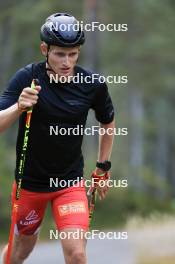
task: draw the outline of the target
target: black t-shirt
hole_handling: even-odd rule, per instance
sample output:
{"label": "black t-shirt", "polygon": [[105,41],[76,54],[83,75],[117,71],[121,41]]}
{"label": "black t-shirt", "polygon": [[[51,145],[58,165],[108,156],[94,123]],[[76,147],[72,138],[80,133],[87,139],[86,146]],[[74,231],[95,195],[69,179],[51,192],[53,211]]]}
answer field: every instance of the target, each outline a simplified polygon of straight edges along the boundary
{"label": "black t-shirt", "polygon": [[[24,173],[22,183],[22,188],[33,191],[40,192],[48,192],[60,190],[60,185],[56,186],[53,183],[51,189],[50,184],[50,178],[67,181],[76,179],[83,176],[83,158],[81,150],[83,135],[75,135],[71,133],[63,135],[69,128],[81,127],[85,127],[87,117],[89,109],[92,108],[95,112],[96,119],[102,123],[110,123],[114,117],[114,109],[108,91],[107,85],[96,80],[94,84],[82,83],[51,83],[45,68],[45,62],[34,64],[30,64],[18,71],[9,82],[4,92],[0,97],[0,110],[5,109],[16,103],[22,90],[26,87],[30,87],[33,78],[38,78],[42,88],[39,94],[39,98],[37,103],[33,108],[30,130],[29,134],[28,145],[25,162]],[[24,111],[19,119],[19,125],[16,149],[16,164],[15,177],[18,181],[18,170],[21,150],[23,143],[26,114]],[[75,66],[75,74],[81,74],[83,77],[92,75],[92,73],[79,66]],[[55,133],[60,131],[63,133]]]}

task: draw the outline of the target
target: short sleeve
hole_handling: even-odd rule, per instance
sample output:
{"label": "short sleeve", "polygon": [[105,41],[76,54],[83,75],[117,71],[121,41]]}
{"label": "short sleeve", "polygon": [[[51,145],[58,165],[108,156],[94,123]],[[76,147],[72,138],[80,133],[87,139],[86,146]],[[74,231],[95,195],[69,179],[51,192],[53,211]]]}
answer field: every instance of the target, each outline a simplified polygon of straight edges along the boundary
{"label": "short sleeve", "polygon": [[92,105],[92,109],[96,112],[95,113],[96,118],[100,123],[107,124],[113,121],[114,117],[114,109],[111,98],[109,94],[107,85],[104,82],[103,84],[99,84],[101,85],[97,88],[97,91]]}
{"label": "short sleeve", "polygon": [[25,89],[24,79],[25,81],[27,77],[28,79],[28,74],[24,73],[27,72],[23,69],[21,69],[13,76],[7,84],[7,85],[3,92],[0,96],[0,110],[2,110],[6,109],[11,106],[17,102],[20,95],[23,89],[24,87]]}

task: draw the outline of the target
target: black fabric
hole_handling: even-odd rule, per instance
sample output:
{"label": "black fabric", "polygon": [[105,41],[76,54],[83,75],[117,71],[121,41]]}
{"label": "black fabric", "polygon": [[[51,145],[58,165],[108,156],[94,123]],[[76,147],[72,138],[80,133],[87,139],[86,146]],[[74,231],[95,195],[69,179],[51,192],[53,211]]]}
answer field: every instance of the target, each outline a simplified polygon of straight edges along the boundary
{"label": "black fabric", "polygon": [[[45,69],[45,61],[37,64],[31,64],[19,70],[10,81],[0,98],[0,110],[5,109],[16,103],[23,88],[30,86],[33,78],[38,78],[42,88],[39,94],[39,98],[38,102],[34,107],[31,122],[24,172],[22,184],[22,188],[33,191],[42,192],[48,192],[60,190],[60,186],[50,188],[50,178],[57,178],[60,180],[72,180],[83,176],[83,168],[84,164],[81,149],[83,135],[58,135],[50,134],[50,126],[56,127],[57,126],[65,128],[73,128],[79,125],[85,126],[86,121],[89,109],[94,109],[97,120],[102,123],[110,123],[114,117],[114,109],[108,91],[106,84],[102,84],[97,81],[93,84],[81,83],[77,84],[73,83],[51,83]],[[18,169],[21,150],[23,143],[24,129],[25,125],[26,111],[19,117],[19,125],[16,149],[16,153],[17,157],[15,175],[18,180]],[[75,74],[80,73],[84,76],[92,74],[79,66],[75,66]]]}

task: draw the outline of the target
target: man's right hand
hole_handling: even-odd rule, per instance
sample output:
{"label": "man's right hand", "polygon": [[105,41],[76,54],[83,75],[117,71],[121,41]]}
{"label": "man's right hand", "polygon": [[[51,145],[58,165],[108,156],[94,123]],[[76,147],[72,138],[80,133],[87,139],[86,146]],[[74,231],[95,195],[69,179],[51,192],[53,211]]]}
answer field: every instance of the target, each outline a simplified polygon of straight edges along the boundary
{"label": "man's right hand", "polygon": [[38,99],[38,95],[41,89],[41,86],[37,86],[35,87],[37,88],[33,89],[29,87],[24,88],[22,92],[19,97],[18,102],[18,109],[21,111],[27,111],[27,109],[33,106],[37,103]]}

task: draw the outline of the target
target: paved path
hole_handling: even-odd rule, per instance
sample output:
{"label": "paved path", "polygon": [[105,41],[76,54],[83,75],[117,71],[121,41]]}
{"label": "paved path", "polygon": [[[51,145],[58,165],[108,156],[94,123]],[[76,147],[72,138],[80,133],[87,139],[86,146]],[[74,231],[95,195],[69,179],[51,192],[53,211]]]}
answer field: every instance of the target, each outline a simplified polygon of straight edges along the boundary
{"label": "paved path", "polygon": [[[113,240],[105,239],[103,240],[97,239],[93,240],[89,240],[87,246],[88,264],[109,264],[107,263],[114,264],[135,264],[132,247],[129,243],[129,240]],[[64,264],[64,260],[60,242],[59,241],[53,242],[52,241],[48,243],[38,243],[34,250],[30,256],[25,262],[25,264]]]}
{"label": "paved path", "polygon": [[[163,256],[175,256],[175,252],[174,248],[175,242],[175,222],[174,218],[170,218],[159,223],[156,221],[148,223],[139,227],[140,228],[132,226],[126,229],[128,233],[128,240],[111,240],[107,239],[103,240],[98,239],[92,240],[88,240],[87,248],[88,264],[139,264],[143,263],[142,260],[137,261],[139,260],[141,255],[145,260],[152,256],[159,256],[160,258]],[[38,243],[36,247],[29,258],[24,264],[64,264],[64,260],[61,247],[59,240],[50,240],[50,242],[42,243]]]}
{"label": "paved path", "polygon": [[[121,240],[117,241],[113,240],[102,240],[96,239],[98,240],[92,240],[88,241],[87,249],[88,261],[89,264],[109,264],[107,263],[114,264],[135,264],[132,253],[132,251],[127,240]],[[60,243],[58,242],[49,242],[51,243],[46,243],[38,245],[33,252],[30,257],[25,263],[28,264],[49,264],[47,263],[54,264],[59,264],[57,263],[63,264],[64,260]]]}

